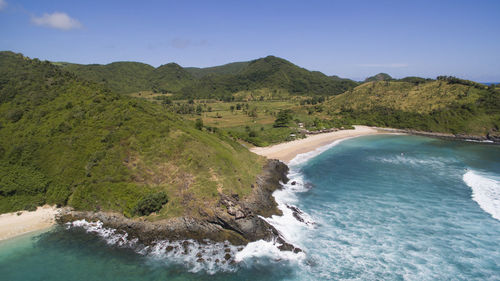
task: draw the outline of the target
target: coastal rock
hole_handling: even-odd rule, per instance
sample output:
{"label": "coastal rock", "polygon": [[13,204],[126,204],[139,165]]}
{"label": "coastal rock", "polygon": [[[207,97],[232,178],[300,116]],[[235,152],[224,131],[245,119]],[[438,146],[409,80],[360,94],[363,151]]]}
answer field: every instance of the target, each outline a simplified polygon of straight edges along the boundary
{"label": "coastal rock", "polygon": [[500,132],[494,131],[487,133],[487,139],[491,141],[500,143]]}
{"label": "coastal rock", "polygon": [[215,208],[213,214],[209,215],[205,212],[199,211],[200,217],[180,217],[157,221],[147,221],[142,218],[127,218],[120,214],[104,212],[96,212],[74,211],[67,209],[58,216],[58,222],[62,224],[76,220],[101,221],[103,226],[126,232],[131,238],[137,238],[143,245],[149,245],[159,240],[181,240],[192,239],[203,243],[206,239],[216,242],[228,241],[235,245],[245,245],[249,242],[262,239],[268,241],[277,241],[281,244],[280,249],[294,251],[298,249],[285,241],[274,227],[261,218],[273,215],[281,215],[281,211],[278,209],[272,193],[281,187],[281,183],[289,182],[287,176],[288,168],[285,164],[277,160],[269,160],[265,166],[262,173],[258,176],[251,194],[242,199],[234,195],[228,196],[220,193],[219,207]]}
{"label": "coastal rock", "polygon": [[292,210],[292,214],[294,218],[298,221],[307,225],[314,225],[315,223],[308,220],[303,217],[304,216],[304,212],[297,207],[292,205],[286,204],[286,207],[291,210]]}

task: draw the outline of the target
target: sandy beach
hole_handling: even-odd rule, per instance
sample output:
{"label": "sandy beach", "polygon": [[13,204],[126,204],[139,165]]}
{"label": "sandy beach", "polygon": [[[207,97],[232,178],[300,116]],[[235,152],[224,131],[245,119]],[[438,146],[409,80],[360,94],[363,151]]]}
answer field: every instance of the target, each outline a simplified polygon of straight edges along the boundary
{"label": "sandy beach", "polygon": [[39,207],[37,210],[32,212],[24,211],[9,213],[0,215],[0,240],[8,239],[31,232],[45,229],[50,227],[55,224],[55,217],[59,210],[54,207],[46,205],[47,206]]}
{"label": "sandy beach", "polygon": [[382,134],[388,134],[388,133],[378,129],[366,126],[356,125],[355,129],[347,130],[342,130],[334,132],[308,136],[307,138],[288,142],[266,147],[255,147],[250,150],[253,152],[271,159],[278,159],[288,164],[289,161],[293,159],[296,155],[309,152],[340,139],[367,135]]}

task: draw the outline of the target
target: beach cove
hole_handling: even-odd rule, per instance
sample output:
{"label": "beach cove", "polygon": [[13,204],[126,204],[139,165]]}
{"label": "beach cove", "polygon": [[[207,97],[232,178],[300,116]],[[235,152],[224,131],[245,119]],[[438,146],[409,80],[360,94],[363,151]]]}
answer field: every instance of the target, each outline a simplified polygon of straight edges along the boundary
{"label": "beach cove", "polygon": [[342,130],[314,135],[307,136],[306,138],[278,144],[266,147],[254,147],[249,150],[255,153],[270,159],[278,159],[288,164],[293,159],[298,155],[312,152],[323,147],[324,148],[333,143],[344,139],[363,136],[381,134],[403,134],[400,132],[391,132],[372,127],[359,125],[355,125],[353,129]]}

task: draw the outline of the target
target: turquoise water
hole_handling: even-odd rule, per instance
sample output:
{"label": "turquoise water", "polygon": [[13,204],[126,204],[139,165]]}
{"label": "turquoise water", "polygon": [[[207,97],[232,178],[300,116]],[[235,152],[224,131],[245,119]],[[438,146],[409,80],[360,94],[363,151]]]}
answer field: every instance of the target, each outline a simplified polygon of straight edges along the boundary
{"label": "turquoise water", "polygon": [[[286,215],[267,219],[280,230],[286,239],[302,248],[306,254],[278,253],[272,243],[256,242],[243,250],[223,244],[204,247],[194,244],[190,245],[186,255],[165,253],[167,243],[151,249],[139,245],[98,226],[58,228],[45,233],[0,242],[0,280],[500,280],[500,146],[442,140],[411,136],[372,136],[346,140],[335,145],[314,158],[309,159],[314,153],[295,159],[290,173],[291,181],[275,195]],[[235,261],[222,264],[209,256],[218,257],[227,250],[235,254]],[[301,208],[303,222],[296,221],[286,204]]]}

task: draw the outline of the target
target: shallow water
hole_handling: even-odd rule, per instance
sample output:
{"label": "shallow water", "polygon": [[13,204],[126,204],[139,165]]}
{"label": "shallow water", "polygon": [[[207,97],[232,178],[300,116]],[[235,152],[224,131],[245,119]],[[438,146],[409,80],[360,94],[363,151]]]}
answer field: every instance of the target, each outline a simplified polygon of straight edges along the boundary
{"label": "shallow water", "polygon": [[[146,248],[110,230],[82,222],[79,226],[56,229],[47,233],[21,237],[0,243],[0,275],[2,280],[500,280],[500,146],[441,140],[421,137],[380,135],[350,139],[337,143],[313,158],[314,153],[297,158],[290,172],[291,181],[274,195],[286,215],[267,219],[282,232],[284,237],[304,250],[303,254],[279,253],[271,243],[261,241],[251,244],[243,250],[222,243],[205,246],[194,244],[183,245],[161,241],[154,247]],[[297,206],[303,211],[301,223],[294,218],[293,213],[285,204]],[[223,264],[225,253],[231,253],[231,258]]]}

